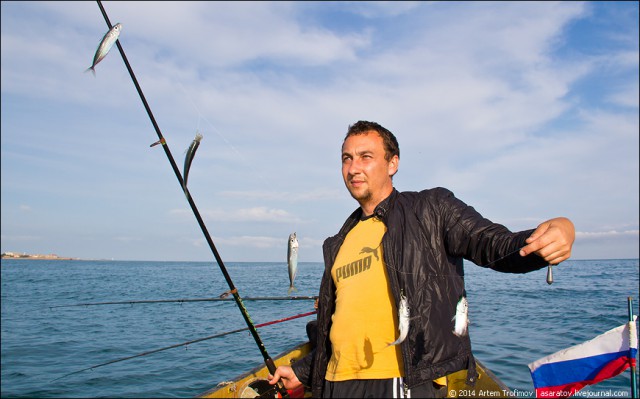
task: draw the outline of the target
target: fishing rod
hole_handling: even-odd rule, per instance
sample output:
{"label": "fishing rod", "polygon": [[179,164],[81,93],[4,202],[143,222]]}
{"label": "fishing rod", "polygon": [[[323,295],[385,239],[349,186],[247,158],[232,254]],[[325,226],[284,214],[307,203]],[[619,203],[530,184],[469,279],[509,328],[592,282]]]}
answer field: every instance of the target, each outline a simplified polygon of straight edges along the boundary
{"label": "fishing rod", "polygon": [[[63,378],[89,370],[115,363],[144,356],[163,351],[204,341],[228,335],[235,333],[249,330],[249,327],[243,328],[225,332],[206,337],[188,341],[153,350],[148,351],[134,355],[113,360],[66,374],[51,381],[52,382]],[[300,314],[256,325],[255,328],[260,328],[303,317],[309,316],[317,313],[317,311],[308,312]]]}
{"label": "fishing rod", "polygon": [[[229,274],[228,273],[199,212],[184,182],[176,163],[148,104],[131,66],[121,45],[119,40],[116,40],[116,44],[122,58],[158,137],[158,143],[162,144],[164,151],[178,181],[185,194],[189,204],[211,250],[229,287],[229,291],[233,296],[238,307],[264,359],[265,364],[271,374],[275,373],[276,368],[273,360],[269,355],[264,344],[260,338],[256,329]],[[98,5],[109,29],[112,30],[112,25],[101,0],[97,0]],[[287,391],[280,380],[277,385],[279,393],[284,397],[288,397]]]}
{"label": "fishing rod", "polygon": [[[89,303],[81,303],[75,304],[50,306],[49,309],[72,307],[88,306],[107,305],[135,304],[154,303],[179,303],[204,302],[233,301],[235,298],[193,298],[189,299],[176,299],[154,300],[140,300],[118,301],[99,302]],[[319,296],[287,296],[283,297],[247,297],[243,298],[243,301],[281,301],[304,300],[316,300]]]}

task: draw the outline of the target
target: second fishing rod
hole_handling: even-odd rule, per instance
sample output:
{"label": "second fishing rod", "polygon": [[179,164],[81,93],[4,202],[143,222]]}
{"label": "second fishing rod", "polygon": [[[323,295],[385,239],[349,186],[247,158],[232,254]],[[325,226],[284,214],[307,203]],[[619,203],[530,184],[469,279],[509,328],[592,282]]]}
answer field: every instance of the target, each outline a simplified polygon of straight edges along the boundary
{"label": "second fishing rod", "polygon": [[[193,200],[186,186],[182,176],[149,106],[125,53],[123,48],[118,40],[116,40],[117,47],[139,95],[144,106],[158,136],[158,143],[161,144],[181,187],[183,188],[188,202],[211,250],[229,287],[229,293],[233,295],[236,303],[240,310],[249,330],[255,341],[264,359],[264,361],[270,373],[275,373],[276,367],[272,359],[269,355],[245,306],[230,276],[227,271],[194,201]],[[109,29],[111,29],[112,25],[106,12],[100,0],[96,0],[98,5]],[[280,381],[278,384],[278,391],[284,397],[288,397],[288,393]]]}

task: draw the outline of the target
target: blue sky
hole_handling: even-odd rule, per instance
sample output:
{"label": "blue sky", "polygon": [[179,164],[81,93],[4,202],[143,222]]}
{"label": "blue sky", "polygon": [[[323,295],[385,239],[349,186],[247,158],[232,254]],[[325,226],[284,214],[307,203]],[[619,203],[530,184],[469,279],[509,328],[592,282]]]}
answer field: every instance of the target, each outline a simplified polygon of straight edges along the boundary
{"label": "blue sky", "polygon": [[[376,121],[397,134],[401,151],[400,169],[394,180],[397,189],[415,191],[438,186],[446,187],[485,216],[514,230],[528,229],[549,218],[562,215],[573,219],[577,232],[573,259],[637,258],[639,254],[639,83],[638,2],[125,2],[103,2],[112,23],[123,23],[120,41],[180,169],[187,148],[198,131],[204,136],[190,170],[189,189],[224,261],[285,261],[288,234],[298,232],[300,261],[322,261],[321,245],[357,206],[344,187],[340,172],[340,145],[349,125],[360,119]],[[1,2],[1,251],[47,253],[92,259],[209,261],[214,260],[161,147],[149,147],[157,138],[116,47],[96,68],[96,76],[85,72],[107,27],[96,2]]]}

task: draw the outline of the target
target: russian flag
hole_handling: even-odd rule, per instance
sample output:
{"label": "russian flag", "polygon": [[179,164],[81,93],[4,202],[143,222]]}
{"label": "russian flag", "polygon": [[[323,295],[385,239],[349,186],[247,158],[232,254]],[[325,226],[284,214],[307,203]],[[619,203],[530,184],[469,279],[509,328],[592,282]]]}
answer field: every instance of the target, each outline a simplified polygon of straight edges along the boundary
{"label": "russian flag", "polygon": [[621,373],[633,364],[635,367],[638,347],[638,339],[636,330],[635,315],[633,321],[608,331],[587,342],[562,350],[527,365],[531,371],[533,382],[537,397],[547,397],[558,398],[571,396],[587,385],[592,385],[615,376]]}

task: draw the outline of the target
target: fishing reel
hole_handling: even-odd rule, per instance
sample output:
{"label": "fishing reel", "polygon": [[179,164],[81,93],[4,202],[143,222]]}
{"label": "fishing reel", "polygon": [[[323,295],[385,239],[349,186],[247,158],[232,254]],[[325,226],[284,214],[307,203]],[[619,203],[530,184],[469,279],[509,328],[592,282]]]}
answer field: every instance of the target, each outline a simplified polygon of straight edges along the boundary
{"label": "fishing reel", "polygon": [[[244,398],[282,398],[282,394],[278,393],[276,387],[270,384],[267,380],[261,379],[257,379],[247,385],[241,392],[239,397]],[[287,390],[288,396],[290,398],[305,398],[305,391],[303,385],[297,389],[293,390]]]}

